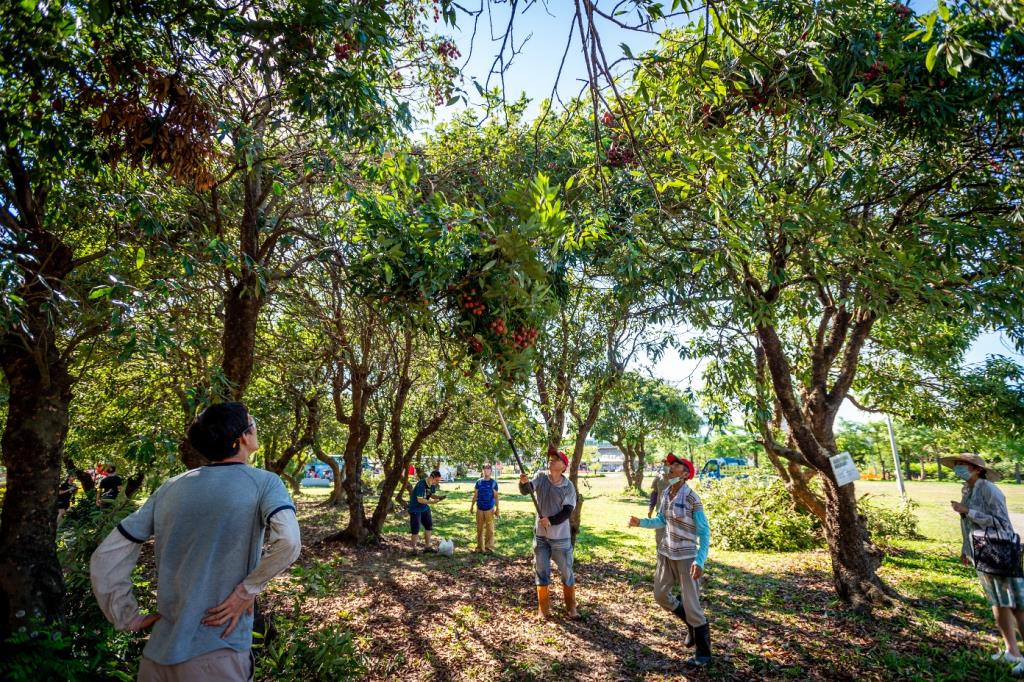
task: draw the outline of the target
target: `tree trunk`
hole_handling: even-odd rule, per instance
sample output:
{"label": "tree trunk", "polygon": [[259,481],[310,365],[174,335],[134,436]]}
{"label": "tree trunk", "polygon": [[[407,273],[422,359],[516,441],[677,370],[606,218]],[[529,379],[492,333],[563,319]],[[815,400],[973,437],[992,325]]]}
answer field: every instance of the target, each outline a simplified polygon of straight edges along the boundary
{"label": "tree trunk", "polygon": [[925,454],[922,450],[919,455],[920,475],[920,480],[922,481],[926,480],[926,473],[925,462],[926,458]]}
{"label": "tree trunk", "polygon": [[342,530],[325,538],[325,542],[340,542],[350,544],[361,544],[365,542],[368,536],[368,527],[364,504],[361,478],[362,468],[362,452],[370,430],[366,429],[366,438],[357,436],[355,441],[350,437],[345,456],[345,479],[342,485],[345,491],[349,517],[347,526]]}
{"label": "tree trunk", "polygon": [[87,495],[93,492],[95,485],[93,479],[86,470],[79,468],[65,451],[63,458],[65,469],[70,472],[73,472],[76,478],[82,486],[83,493]]}
{"label": "tree trunk", "polygon": [[332,472],[332,479],[333,487],[332,492],[328,499],[324,502],[324,506],[333,507],[340,507],[345,501],[345,494],[343,486],[344,474],[341,468],[333,458],[326,455],[322,450],[318,442],[314,442],[313,447],[314,455],[322,462],[329,466]]}
{"label": "tree trunk", "polygon": [[764,446],[767,455],[771,463],[775,467],[788,491],[798,508],[815,515],[823,524],[826,520],[826,514],[825,503],[809,488],[808,484],[812,477],[805,475],[801,466],[793,462],[788,461],[784,464],[780,457],[771,450],[770,444],[766,442]]}
{"label": "tree trunk", "polygon": [[26,339],[11,331],[0,342],[0,361],[8,387],[8,412],[0,445],[7,470],[7,487],[0,520],[0,643],[21,627],[37,620],[52,623],[63,619],[64,582],[55,547],[57,490],[60,480],[61,455],[68,428],[72,380],[55,344],[54,335],[48,321],[49,314],[27,306],[21,321],[31,330],[35,348],[31,352],[25,347]]}
{"label": "tree trunk", "polygon": [[944,481],[945,475],[941,461],[941,455],[937,453],[935,455],[935,459],[937,466],[937,477],[939,481]]}
{"label": "tree trunk", "polygon": [[[428,422],[420,427],[408,448],[403,450],[403,444],[400,421],[393,421],[393,429],[391,434],[392,450],[390,461],[392,465],[384,471],[385,476],[374,512],[370,521],[369,533],[374,538],[379,538],[382,534],[384,526],[392,509],[392,498],[396,490],[407,475],[408,468],[416,454],[420,451],[423,445],[444,423],[449,418],[451,406],[446,403]],[[403,410],[406,400],[395,401],[395,409]]]}
{"label": "tree trunk", "polygon": [[[857,509],[854,485],[836,486],[828,458],[837,452],[833,430],[834,420],[853,383],[861,350],[869,335],[875,319],[874,313],[862,310],[848,311],[842,306],[831,306],[824,312],[813,352],[809,384],[802,385],[799,399],[793,381],[794,377],[780,339],[774,327],[763,325],[756,328],[764,363],[758,357],[758,366],[768,365],[774,390],[795,449],[786,447],[787,460],[815,468],[822,477],[826,506],[825,533],[832,561],[835,586],[838,596],[858,610],[867,611],[875,604],[890,604],[895,593],[879,579],[876,572],[883,555],[872,543]],[[828,387],[832,365],[841,355],[841,362],[832,387]]]}
{"label": "tree trunk", "polygon": [[141,488],[145,478],[145,474],[141,472],[129,477],[126,481],[124,491],[125,497],[131,499],[135,494]]}
{"label": "tree trunk", "polygon": [[574,413],[574,418],[577,428],[569,471],[569,478],[576,491],[577,497],[577,503],[572,512],[570,518],[571,544],[575,546],[580,529],[582,508],[585,499],[578,483],[578,474],[587,439],[600,414],[600,408],[605,392],[601,390],[595,390],[591,397],[586,415],[582,419]]}
{"label": "tree trunk", "polygon": [[878,578],[876,573],[884,554],[871,543],[868,532],[858,511],[853,483],[838,488],[830,477],[822,475],[826,501],[826,519],[824,527],[832,565],[834,586],[839,597],[858,610],[870,610],[871,604],[890,604],[894,593]]}
{"label": "tree trunk", "polygon": [[30,628],[35,620],[51,623],[63,621],[64,583],[55,548],[57,491],[61,476],[61,458],[68,429],[73,380],[57,344],[58,329],[53,326],[62,314],[48,307],[74,266],[73,250],[43,228],[45,193],[35,192],[15,147],[8,147],[6,153],[16,190],[19,225],[27,252],[15,259],[25,278],[15,291],[24,302],[19,312],[19,321],[0,337],[0,364],[8,389],[7,414],[0,445],[7,472],[7,488],[0,514],[0,643],[23,626]]}
{"label": "tree trunk", "polygon": [[1020,461],[1015,462],[1014,474],[1015,478],[1015,483],[1019,485],[1021,482],[1021,472]]}
{"label": "tree trunk", "polygon": [[642,438],[636,449],[637,457],[637,464],[634,475],[634,486],[638,493],[643,493],[643,482],[645,474],[646,460],[646,452],[644,440]]}
{"label": "tree trunk", "polygon": [[627,488],[631,488],[633,484],[632,457],[632,453],[629,447],[623,441],[619,440],[614,443],[623,455],[623,472],[626,478]]}
{"label": "tree trunk", "polygon": [[342,542],[352,544],[360,544],[366,541],[368,532],[362,487],[362,455],[371,434],[370,428],[366,420],[366,409],[374,388],[368,383],[368,371],[366,363],[349,367],[351,397],[350,412],[346,415],[342,407],[342,380],[339,374],[335,375],[333,391],[336,419],[348,427],[348,435],[344,452],[345,474],[342,486],[345,492],[349,516],[346,528],[325,538],[329,542]]}
{"label": "tree trunk", "polygon": [[256,273],[246,269],[245,274],[240,281],[226,291],[224,297],[225,316],[222,337],[222,364],[224,375],[227,380],[228,397],[232,400],[241,400],[245,393],[252,377],[258,317],[265,299],[260,293],[259,282]]}
{"label": "tree trunk", "polygon": [[[285,448],[280,457],[274,457],[268,452],[265,456],[265,468],[279,475],[284,475],[287,468],[294,458],[307,448],[313,445],[320,428],[320,396],[315,393],[306,398],[302,398],[299,394],[295,394],[295,421],[288,444]],[[305,410],[305,421],[303,417],[303,410]]]}
{"label": "tree trunk", "polygon": [[278,475],[283,479],[290,489],[293,499],[301,496],[301,481],[296,476],[286,472],[282,472]]}

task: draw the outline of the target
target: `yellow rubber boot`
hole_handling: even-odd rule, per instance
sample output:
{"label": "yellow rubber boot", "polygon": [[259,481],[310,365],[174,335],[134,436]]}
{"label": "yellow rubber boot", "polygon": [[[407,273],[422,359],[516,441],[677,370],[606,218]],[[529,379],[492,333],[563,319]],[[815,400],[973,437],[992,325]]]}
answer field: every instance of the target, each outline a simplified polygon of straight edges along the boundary
{"label": "yellow rubber boot", "polygon": [[550,619],[550,595],[548,586],[537,586],[538,608],[538,614],[542,619]]}
{"label": "yellow rubber boot", "polygon": [[576,608],[575,586],[563,586],[563,594],[567,618],[575,620],[579,617]]}

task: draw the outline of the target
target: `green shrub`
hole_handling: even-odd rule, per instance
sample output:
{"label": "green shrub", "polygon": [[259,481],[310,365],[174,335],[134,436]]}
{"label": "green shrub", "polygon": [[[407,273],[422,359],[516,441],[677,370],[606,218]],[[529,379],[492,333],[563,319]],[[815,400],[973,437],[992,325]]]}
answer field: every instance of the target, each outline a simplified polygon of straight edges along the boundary
{"label": "green shrub", "polygon": [[303,598],[295,597],[291,612],[284,614],[278,613],[273,615],[272,620],[276,636],[263,643],[258,634],[254,632],[254,652],[256,663],[256,680],[288,681],[293,680],[350,680],[362,677],[366,671],[364,655],[357,648],[351,631],[339,624],[330,624],[320,627],[314,627],[317,622],[313,616],[303,612]]}
{"label": "green shrub", "polygon": [[[62,625],[42,624],[22,628],[6,641],[4,649],[14,653],[0,661],[0,680],[33,680],[56,679],[75,681],[108,680],[134,680],[145,639],[145,634],[117,632],[102,614],[92,594],[89,573],[89,560],[94,550],[119,521],[136,509],[134,503],[123,499],[113,506],[99,509],[90,498],[82,498],[68,512],[58,532],[58,556],[64,573],[66,622]],[[143,605],[152,600],[145,588],[140,570],[136,572],[136,593]]]}
{"label": "green shrub", "polygon": [[896,538],[919,538],[918,521],[915,511],[918,506],[915,502],[908,500],[904,501],[899,507],[894,508],[874,503],[870,498],[870,494],[865,494],[858,501],[858,509],[865,519],[866,525],[872,539],[876,541],[884,541]]}
{"label": "green shrub", "polygon": [[778,477],[747,477],[743,478],[726,478],[716,481],[702,481],[697,484],[697,489],[705,508],[711,530],[712,546],[728,550],[778,551],[800,551],[816,546],[821,542],[815,518],[796,509],[789,493]]}

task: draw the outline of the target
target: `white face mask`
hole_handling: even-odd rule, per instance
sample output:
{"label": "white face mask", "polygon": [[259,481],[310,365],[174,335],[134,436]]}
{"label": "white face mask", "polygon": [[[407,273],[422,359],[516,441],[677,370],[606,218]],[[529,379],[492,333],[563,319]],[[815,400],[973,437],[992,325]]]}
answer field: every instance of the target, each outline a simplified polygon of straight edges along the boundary
{"label": "white face mask", "polygon": [[674,485],[681,480],[681,477],[673,477],[675,478],[670,478],[668,482],[669,484],[670,485]]}

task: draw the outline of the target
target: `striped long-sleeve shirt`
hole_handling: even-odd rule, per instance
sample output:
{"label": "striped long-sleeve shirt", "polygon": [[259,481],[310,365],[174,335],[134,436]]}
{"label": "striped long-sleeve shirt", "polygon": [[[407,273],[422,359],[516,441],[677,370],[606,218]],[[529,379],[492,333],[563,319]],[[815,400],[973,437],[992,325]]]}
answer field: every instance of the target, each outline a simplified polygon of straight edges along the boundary
{"label": "striped long-sleeve shirt", "polygon": [[708,554],[710,541],[710,528],[699,496],[684,482],[672,496],[672,488],[665,489],[661,497],[658,514],[652,519],[640,519],[640,527],[649,528],[665,528],[665,533],[658,545],[658,552],[668,558],[674,560],[693,559],[698,566],[703,567]]}

